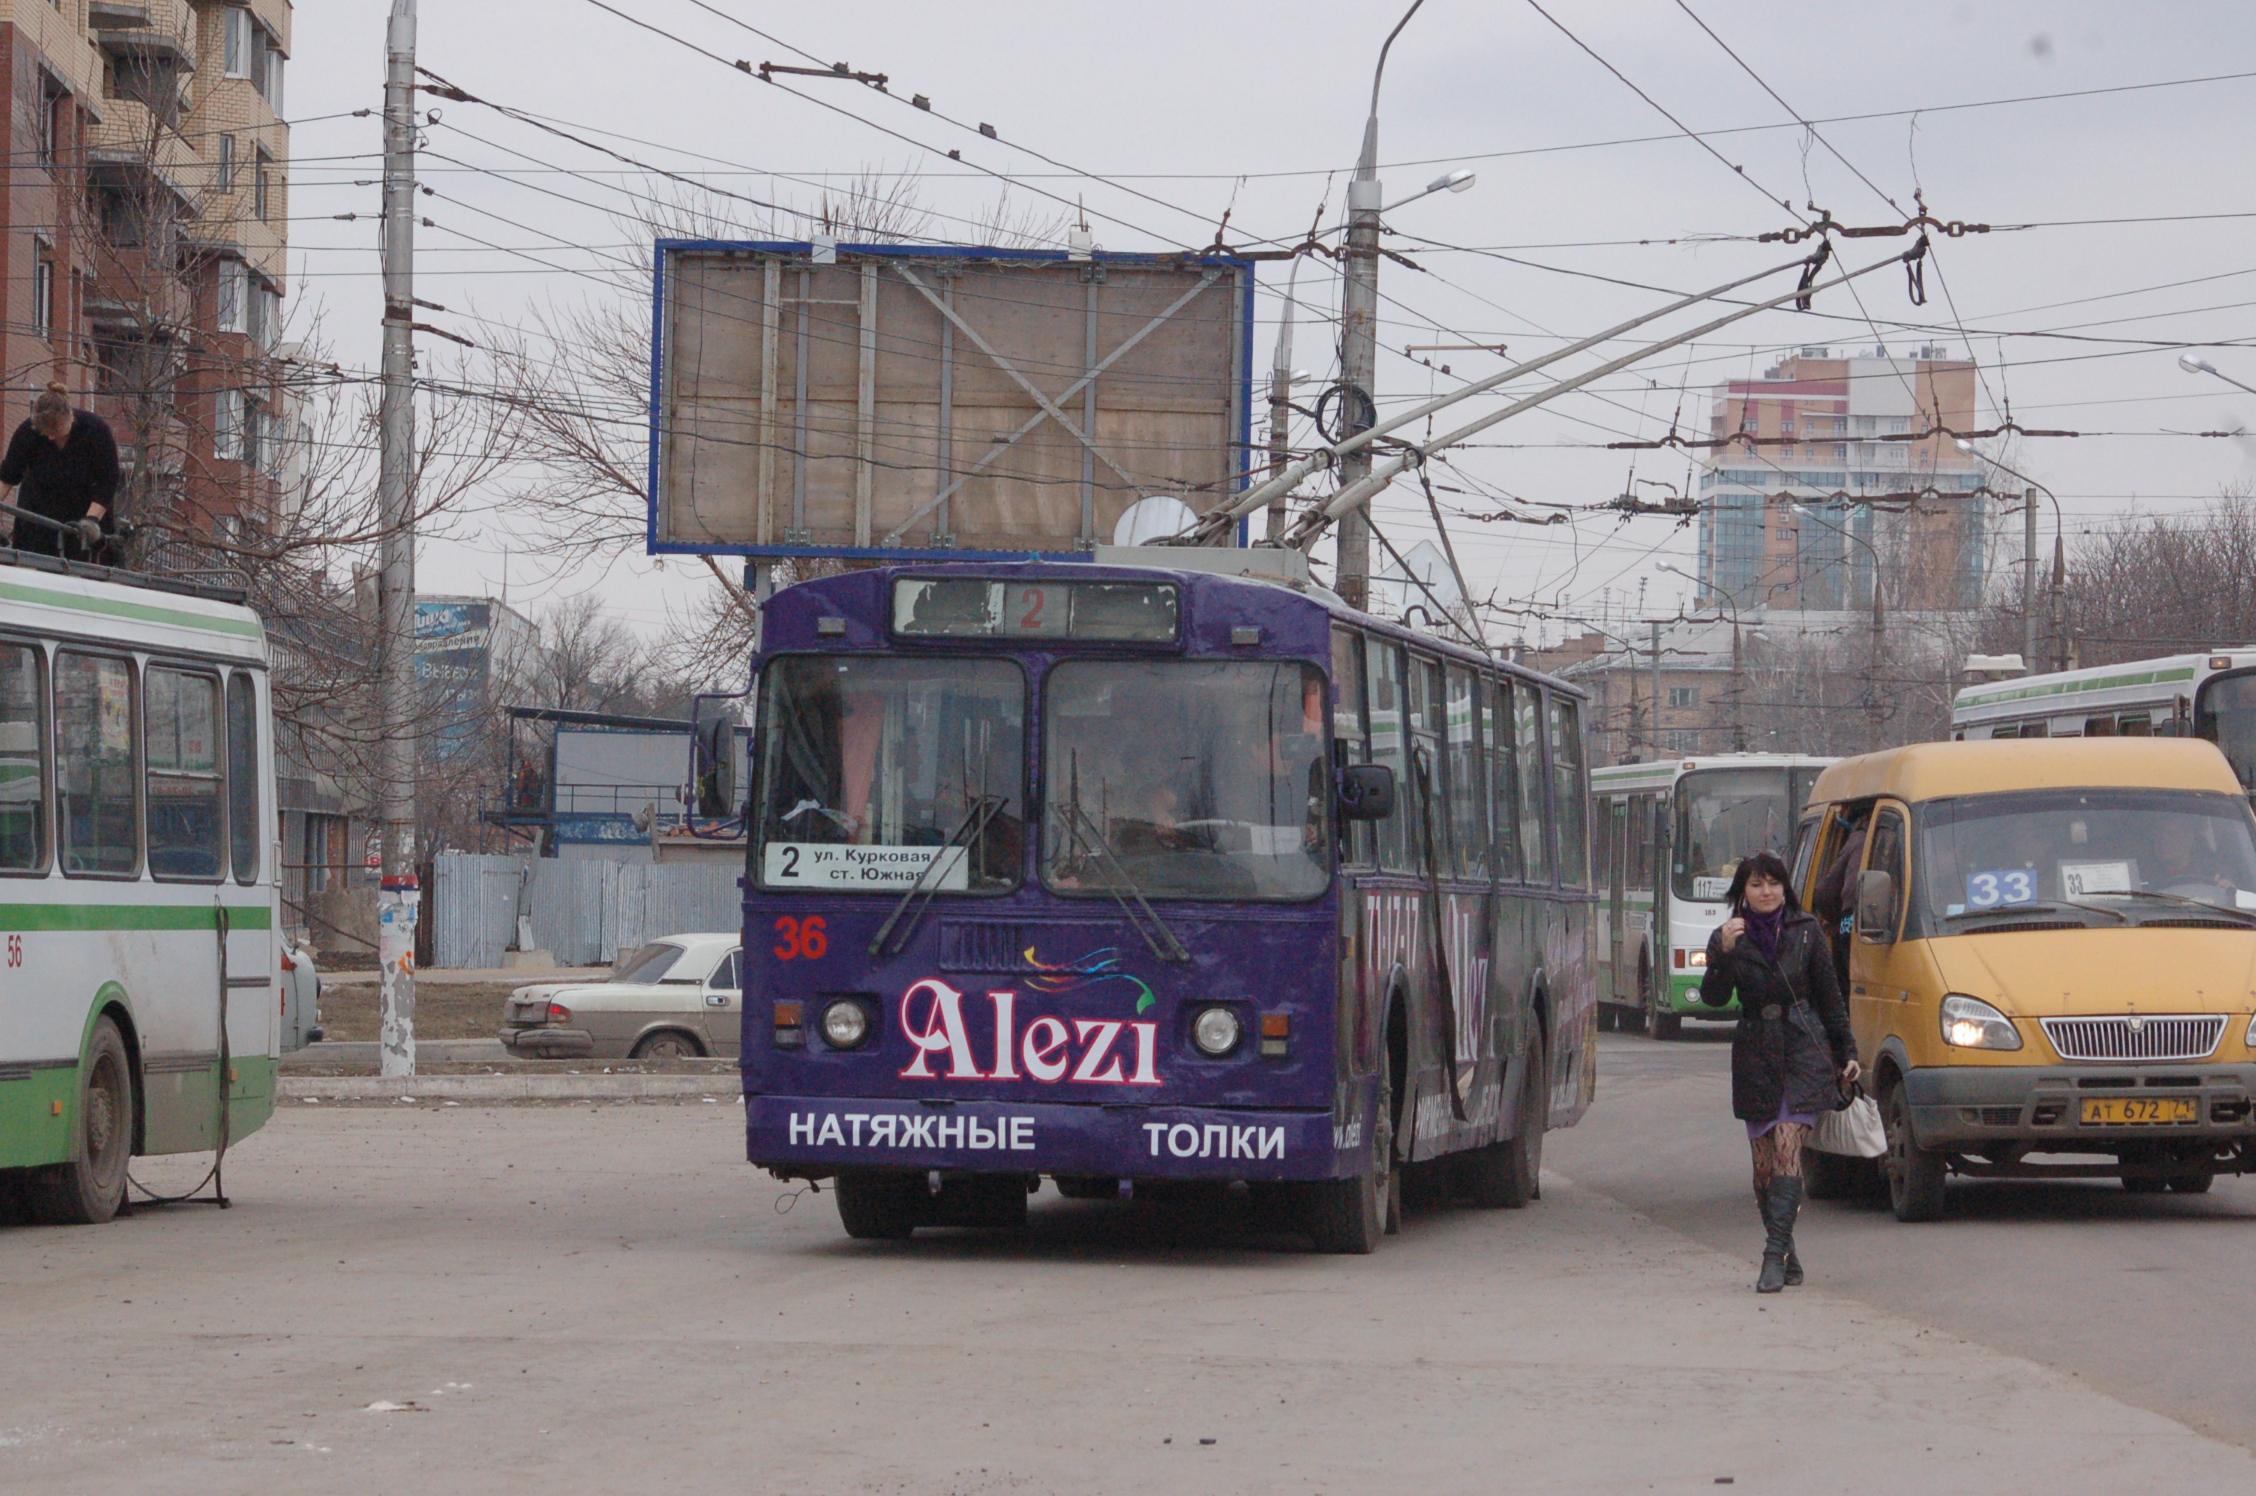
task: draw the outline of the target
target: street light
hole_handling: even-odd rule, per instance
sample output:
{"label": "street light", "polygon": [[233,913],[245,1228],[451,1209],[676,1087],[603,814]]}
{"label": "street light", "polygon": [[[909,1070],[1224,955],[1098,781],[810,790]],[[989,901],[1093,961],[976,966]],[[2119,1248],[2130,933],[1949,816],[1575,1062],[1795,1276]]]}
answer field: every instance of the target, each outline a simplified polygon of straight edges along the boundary
{"label": "street light", "polygon": [[2055,545],[2050,604],[2051,624],[2055,649],[2053,670],[2067,669],[2066,642],[2060,619],[2065,576],[2063,526],[2060,502],[2050,489],[1981,451],[1969,440],[1961,437],[1954,442],[1957,449],[2026,484],[2024,530],[2024,658],[2033,663],[2036,657],[2037,634],[2035,616],[2036,536],[2037,525],[2033,494],[2041,491],[2050,500],[2055,513]]}
{"label": "street light", "polygon": [[2256,388],[2225,374],[2209,361],[2190,353],[2179,355],[2178,364],[2189,373],[2208,374],[2249,393],[2256,394]]}

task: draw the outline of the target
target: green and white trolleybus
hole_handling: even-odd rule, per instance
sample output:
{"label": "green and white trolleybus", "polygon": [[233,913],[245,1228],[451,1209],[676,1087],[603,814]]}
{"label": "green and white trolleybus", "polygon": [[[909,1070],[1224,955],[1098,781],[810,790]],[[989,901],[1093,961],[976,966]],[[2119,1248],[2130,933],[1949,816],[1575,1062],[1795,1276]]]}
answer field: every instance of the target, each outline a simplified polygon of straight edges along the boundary
{"label": "green and white trolleybus", "polygon": [[1955,739],[2121,736],[2195,736],[2218,744],[2244,787],[2256,797],[2256,645],[2027,676],[1966,686],[1955,697],[1951,733]]}
{"label": "green and white trolleybus", "polygon": [[271,1115],[282,1026],[273,751],[266,643],[259,618],[230,593],[0,551],[0,1059],[0,1186],[27,1196],[39,1218],[61,1222],[104,1221],[121,1206],[132,1155],[226,1150]]}
{"label": "green and white trolleybus", "polygon": [[1735,753],[1594,768],[1590,775],[1596,814],[1592,876],[1602,898],[1593,948],[1602,1025],[1650,1032],[1657,1040],[1677,1037],[1685,1014],[1732,1019],[1737,1008],[1707,1009],[1696,997],[1710,934],[1727,916],[1723,900],[1739,860],[1765,848],[1789,857],[1798,816],[1819,773],[1835,759],[1799,755]]}

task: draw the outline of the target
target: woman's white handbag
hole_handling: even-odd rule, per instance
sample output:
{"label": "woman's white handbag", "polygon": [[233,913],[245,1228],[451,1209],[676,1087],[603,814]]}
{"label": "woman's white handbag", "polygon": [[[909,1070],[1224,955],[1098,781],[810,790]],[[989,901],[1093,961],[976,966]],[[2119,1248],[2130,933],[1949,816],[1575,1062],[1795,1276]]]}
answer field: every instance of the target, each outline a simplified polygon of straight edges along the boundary
{"label": "woman's white handbag", "polygon": [[1851,1099],[1844,1108],[1820,1114],[1810,1145],[1822,1152],[1861,1158],[1879,1158],[1888,1151],[1885,1133],[1876,1103],[1862,1092],[1861,1086],[1853,1086]]}

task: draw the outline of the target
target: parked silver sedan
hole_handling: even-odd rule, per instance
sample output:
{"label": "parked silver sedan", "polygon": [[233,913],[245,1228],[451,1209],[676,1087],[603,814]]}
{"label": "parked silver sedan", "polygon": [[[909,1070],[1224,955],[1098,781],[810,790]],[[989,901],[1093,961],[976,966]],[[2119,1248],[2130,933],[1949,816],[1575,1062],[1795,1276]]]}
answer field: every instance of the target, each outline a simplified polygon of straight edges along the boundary
{"label": "parked silver sedan", "polygon": [[620,963],[606,982],[535,984],[515,989],[502,1005],[500,1040],[511,1053],[525,1058],[591,1058],[670,1059],[739,1055],[742,1012],[740,937],[734,934],[682,934],[651,942]]}

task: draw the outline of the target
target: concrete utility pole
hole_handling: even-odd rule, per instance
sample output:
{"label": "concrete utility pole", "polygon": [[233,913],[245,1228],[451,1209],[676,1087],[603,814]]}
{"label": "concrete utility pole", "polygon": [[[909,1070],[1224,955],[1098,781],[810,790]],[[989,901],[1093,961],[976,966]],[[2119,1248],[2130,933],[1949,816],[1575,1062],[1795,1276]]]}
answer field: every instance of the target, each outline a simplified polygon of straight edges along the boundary
{"label": "concrete utility pole", "polygon": [[[1374,76],[1370,105],[1356,175],[1349,185],[1349,213],[1342,292],[1341,355],[1343,391],[1340,406],[1341,437],[1358,435],[1376,422],[1375,395],[1377,270],[1383,187],[1377,176],[1378,100],[1388,49],[1424,1],[1414,0],[1382,46]],[[1336,590],[1349,607],[1367,608],[1370,567],[1370,525],[1366,514],[1359,506],[1338,518]],[[1341,459],[1338,478],[1343,489],[1370,475],[1370,448],[1364,445]]]}
{"label": "concrete utility pole", "polygon": [[[1270,473],[1273,478],[1281,473],[1290,458],[1289,441],[1290,399],[1292,384],[1294,297],[1298,264],[1296,259],[1289,277],[1273,359],[1270,399]],[[1267,517],[1266,538],[1271,545],[1278,545],[1283,535],[1287,518],[1286,491],[1281,487],[1270,501]]]}
{"label": "concrete utility pole", "polygon": [[380,425],[379,719],[382,858],[379,909],[380,1009],[380,1072],[386,1076],[415,1074],[415,935],[419,906],[415,837],[416,719],[414,660],[413,321],[415,0],[393,0],[386,35],[382,249],[384,299]]}
{"label": "concrete utility pole", "polygon": [[2023,558],[2024,586],[2023,610],[2024,616],[2024,668],[2027,673],[2035,673],[2038,668],[2037,660],[2038,628],[2037,618],[2038,512],[2036,508],[2037,492],[2033,487],[2024,490],[2024,554]]}

